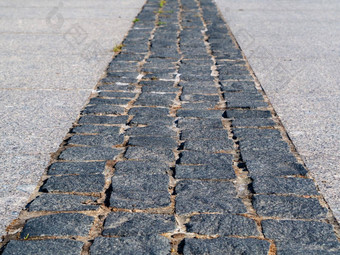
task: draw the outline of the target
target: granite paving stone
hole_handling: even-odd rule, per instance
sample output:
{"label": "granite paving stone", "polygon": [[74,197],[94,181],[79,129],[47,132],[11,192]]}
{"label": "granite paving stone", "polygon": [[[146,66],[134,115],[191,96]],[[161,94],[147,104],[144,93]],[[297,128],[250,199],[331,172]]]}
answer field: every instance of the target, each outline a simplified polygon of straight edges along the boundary
{"label": "granite paving stone", "polygon": [[226,254],[230,255],[239,254],[249,254],[264,255],[268,254],[270,243],[264,240],[250,239],[241,239],[225,237],[220,237],[215,239],[185,239],[184,250],[184,254]]}
{"label": "granite paving stone", "polygon": [[28,211],[79,211],[96,210],[99,208],[99,204],[96,202],[98,198],[91,196],[68,195],[62,194],[54,194],[44,193],[40,195],[27,205]]}
{"label": "granite paving stone", "polygon": [[202,235],[208,235],[231,236],[258,236],[259,234],[257,230],[256,224],[254,220],[242,216],[230,214],[225,215],[219,214],[202,214],[200,215],[195,215],[190,218],[190,222],[186,224],[186,230],[189,232],[193,232]]}
{"label": "granite paving stone", "polygon": [[105,162],[54,162],[48,169],[47,174],[50,175],[58,175],[77,174],[99,174],[104,172],[105,168]]}
{"label": "granite paving stone", "polygon": [[22,241],[12,240],[7,244],[6,248],[2,254],[5,255],[37,255],[35,254],[53,255],[57,254],[64,255],[80,255],[83,247],[83,243],[79,241],[63,239],[55,239],[53,240],[44,240],[26,241]]}
{"label": "granite paving stone", "polygon": [[262,216],[273,217],[287,218],[298,219],[321,219],[326,217],[327,210],[320,205],[319,201],[315,198],[306,198],[290,196],[261,195],[255,195],[253,198],[253,205],[258,214]]}
{"label": "granite paving stone", "polygon": [[26,223],[20,235],[22,239],[29,235],[29,237],[48,236],[87,236],[90,229],[93,223],[94,219],[92,216],[87,216],[83,214],[73,213],[62,213],[58,214],[45,215],[35,218],[29,219]]}
{"label": "granite paving stone", "polygon": [[158,255],[166,255],[170,254],[170,244],[169,240],[165,237],[158,235],[152,235],[148,236],[144,236],[126,237],[115,238],[97,237],[94,242],[90,249],[90,253],[94,255],[110,255],[114,254],[135,255],[151,254]]}
{"label": "granite paving stone", "polygon": [[47,192],[100,192],[103,190],[105,183],[105,179],[104,175],[100,174],[89,175],[85,174],[79,175],[72,175],[56,176],[52,176],[45,182],[41,188],[42,191]]}
{"label": "granite paving stone", "polygon": [[103,234],[105,236],[117,236],[121,237],[132,236],[148,236],[154,234],[159,234],[173,231],[175,227],[175,220],[174,216],[163,215],[153,214],[137,213],[119,212],[114,212],[109,214],[105,220]]}
{"label": "granite paving stone", "polygon": [[64,160],[73,160],[75,161],[80,160],[78,161],[87,160],[110,160],[114,159],[117,155],[121,153],[121,151],[122,150],[105,147],[94,146],[92,147],[70,147],[65,150],[60,154],[59,159]]}

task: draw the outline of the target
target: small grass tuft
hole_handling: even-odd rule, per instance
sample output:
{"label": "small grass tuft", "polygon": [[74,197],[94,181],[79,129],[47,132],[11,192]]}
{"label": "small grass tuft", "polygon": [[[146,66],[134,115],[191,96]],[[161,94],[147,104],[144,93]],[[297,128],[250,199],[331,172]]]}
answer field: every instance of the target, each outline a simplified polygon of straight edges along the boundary
{"label": "small grass tuft", "polygon": [[24,240],[27,240],[29,237],[29,232],[24,238]]}
{"label": "small grass tuft", "polygon": [[161,21],[156,24],[158,25],[166,25],[166,22],[161,22]]}
{"label": "small grass tuft", "polygon": [[135,18],[133,21],[133,23],[136,23],[140,21],[140,19],[139,18]]}
{"label": "small grass tuft", "polygon": [[116,54],[117,53],[121,51],[124,46],[123,44],[118,44],[120,45],[116,45],[113,50]]}
{"label": "small grass tuft", "polygon": [[160,8],[164,8],[163,7],[166,3],[166,1],[165,0],[161,0],[160,3]]}

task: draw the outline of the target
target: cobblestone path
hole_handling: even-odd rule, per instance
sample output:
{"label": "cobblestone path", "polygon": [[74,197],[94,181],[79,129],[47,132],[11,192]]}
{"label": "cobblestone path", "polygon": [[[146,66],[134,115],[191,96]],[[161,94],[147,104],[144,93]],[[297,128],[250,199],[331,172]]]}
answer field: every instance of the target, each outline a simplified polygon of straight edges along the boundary
{"label": "cobblestone path", "polygon": [[17,220],[8,227],[8,234],[5,238],[2,254],[192,254],[327,254],[340,254],[340,243],[337,237],[338,225],[300,159],[264,94],[247,65],[246,61],[212,0],[148,0],[123,43],[121,51],[109,65],[106,77],[102,79],[75,124],[54,156],[30,202]]}

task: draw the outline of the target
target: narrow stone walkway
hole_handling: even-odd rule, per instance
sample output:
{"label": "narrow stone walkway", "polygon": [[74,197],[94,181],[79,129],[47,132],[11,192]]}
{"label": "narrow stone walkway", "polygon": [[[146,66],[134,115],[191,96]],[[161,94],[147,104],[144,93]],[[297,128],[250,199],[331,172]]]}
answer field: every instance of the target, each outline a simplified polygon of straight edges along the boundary
{"label": "narrow stone walkway", "polygon": [[223,254],[340,254],[340,243],[337,237],[339,226],[300,159],[275,113],[249,68],[247,63],[212,0],[149,0],[135,20],[135,24],[121,46],[121,51],[109,65],[106,77],[99,82],[97,88],[57,152],[26,208],[8,228],[8,235],[4,237],[2,254]]}

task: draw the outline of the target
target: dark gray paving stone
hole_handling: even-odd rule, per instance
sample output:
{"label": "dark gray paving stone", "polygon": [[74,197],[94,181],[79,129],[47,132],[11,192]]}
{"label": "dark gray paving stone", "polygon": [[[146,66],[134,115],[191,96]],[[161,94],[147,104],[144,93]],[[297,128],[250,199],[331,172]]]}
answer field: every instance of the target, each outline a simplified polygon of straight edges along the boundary
{"label": "dark gray paving stone", "polygon": [[307,173],[307,171],[305,167],[298,163],[292,162],[278,162],[267,160],[246,160],[247,169],[248,169],[252,178],[263,176],[274,176],[281,177],[279,176],[297,175],[301,175],[305,176]]}
{"label": "dark gray paving stone", "polygon": [[71,137],[68,141],[68,144],[79,145],[100,146],[107,147],[111,147],[115,145],[122,144],[124,141],[124,135],[120,134],[116,133],[118,134],[95,135],[75,135]]}
{"label": "dark gray paving stone", "polygon": [[269,250],[270,243],[268,241],[255,239],[241,239],[225,237],[220,237],[215,239],[185,239],[184,250],[184,254],[197,254],[232,255],[238,254],[247,255],[267,255]]}
{"label": "dark gray paving stone", "polygon": [[312,179],[296,178],[288,178],[266,177],[262,177],[258,178],[254,178],[252,183],[252,187],[255,193],[278,194],[288,194],[309,195],[317,195],[318,193],[316,189],[315,185]]}
{"label": "dark gray paving stone", "polygon": [[263,95],[258,92],[258,93],[239,92],[224,92],[223,94],[226,100],[229,101],[253,101],[264,100]]}
{"label": "dark gray paving stone", "polygon": [[196,128],[194,129],[185,129],[181,131],[181,138],[182,140],[191,139],[200,139],[219,140],[228,140],[228,131],[223,129],[218,129],[200,128]]}
{"label": "dark gray paving stone", "polygon": [[120,127],[114,126],[110,126],[92,125],[81,125],[75,127],[70,131],[73,133],[86,133],[91,134],[89,133],[96,134],[118,134],[120,130]]}
{"label": "dark gray paving stone", "polygon": [[100,207],[96,202],[97,198],[90,196],[67,195],[61,194],[41,194],[30,203],[29,203],[27,207],[29,211],[77,211],[96,210]]}
{"label": "dark gray paving stone", "polygon": [[169,86],[165,84],[166,85],[160,85],[162,86],[156,85],[144,85],[142,88],[142,93],[158,92],[162,92],[175,93],[179,91],[179,88],[177,87]]}
{"label": "dark gray paving stone", "polygon": [[170,206],[170,196],[167,190],[161,191],[143,191],[145,192],[137,191],[132,191],[122,189],[124,190],[116,190],[111,193],[110,200],[110,206],[116,208],[137,209],[160,208]]}
{"label": "dark gray paving stone", "polygon": [[226,165],[230,165],[234,164],[232,162],[233,156],[228,154],[220,153],[207,153],[196,151],[182,151],[180,157],[180,164],[203,164],[216,167],[217,168],[222,167]]}
{"label": "dark gray paving stone", "polygon": [[22,241],[12,240],[6,245],[5,249],[2,254],[5,255],[38,255],[36,254],[53,255],[57,254],[60,255],[81,255],[83,243],[79,241],[62,239],[56,239],[54,240],[46,240]]}
{"label": "dark gray paving stone", "polygon": [[260,216],[275,217],[285,218],[300,219],[320,219],[325,218],[327,213],[327,209],[322,207],[317,199],[313,198],[307,198],[288,196],[262,195],[255,195],[253,198],[253,205],[256,211]]}
{"label": "dark gray paving stone", "polygon": [[128,145],[134,146],[153,147],[161,147],[165,148],[174,149],[178,147],[177,141],[173,138],[167,137],[147,136],[140,136],[136,137],[130,137],[128,143]]}
{"label": "dark gray paving stone", "polygon": [[293,255],[291,254],[298,255],[307,255],[305,254],[312,255],[339,255],[340,253],[340,248],[338,249],[334,248],[336,249],[329,250],[318,248],[320,249],[314,249],[316,250],[300,247],[292,247],[294,248],[283,246],[282,248],[280,244],[277,248],[277,255]]}
{"label": "dark gray paving stone", "polygon": [[222,118],[224,111],[222,110],[189,110],[179,109],[177,112],[177,116],[180,117],[185,117],[204,118],[214,118],[219,119],[217,118]]}
{"label": "dark gray paving stone", "polygon": [[151,147],[128,147],[124,157],[128,159],[143,160],[164,161],[169,162],[173,162],[175,159],[174,154],[172,150],[167,148]]}
{"label": "dark gray paving stone", "polygon": [[190,218],[190,222],[186,224],[187,232],[192,232],[203,235],[214,235],[227,236],[231,235],[244,236],[257,236],[259,235],[255,221],[251,219],[242,216],[229,214],[228,215],[216,214],[204,214],[200,215],[195,215]]}
{"label": "dark gray paving stone", "polygon": [[115,175],[132,175],[136,174],[137,175],[141,174],[145,175],[160,174],[165,174],[169,170],[169,166],[167,164],[159,162],[143,161],[121,161],[123,162],[118,162],[115,166]]}
{"label": "dark gray paving stone", "polygon": [[127,120],[128,120],[128,116],[82,116],[79,120],[79,124],[126,124]]}
{"label": "dark gray paving stone", "polygon": [[[214,83],[211,84],[211,86],[199,86],[194,83],[186,83],[182,82],[178,85],[180,86],[184,87],[183,88],[182,92],[181,97],[185,98],[185,96],[195,94],[216,94],[218,90],[217,89],[214,85]],[[216,102],[212,102],[210,103],[216,104]]]}
{"label": "dark gray paving stone", "polygon": [[174,124],[175,120],[174,118],[166,116],[160,117],[148,115],[143,116],[142,115],[136,116],[131,120],[130,124],[136,125],[135,124],[155,125],[166,125],[170,126]]}
{"label": "dark gray paving stone", "polygon": [[239,119],[248,118],[270,118],[272,117],[270,111],[252,110],[227,110],[226,113],[227,118],[236,118],[234,119],[241,118]]}
{"label": "dark gray paving stone", "polygon": [[182,118],[178,120],[177,126],[181,129],[188,129],[201,128],[203,127],[207,129],[223,129],[222,121],[219,119],[192,119]]}
{"label": "dark gray paving stone", "polygon": [[273,137],[278,139],[282,139],[282,137],[279,130],[273,129],[262,129],[244,128],[235,128],[233,131],[233,132],[237,138],[242,139],[261,139],[267,137]]}
{"label": "dark gray paving stone", "polygon": [[94,221],[94,217],[82,214],[76,213],[62,213],[56,214],[42,216],[35,218],[28,219],[20,235],[23,240],[29,233],[29,237],[46,236],[87,236],[90,229]]}
{"label": "dark gray paving stone", "polygon": [[107,72],[107,76],[108,78],[113,77],[120,77],[131,78],[135,78],[140,74],[137,72],[130,72],[132,71],[127,72],[123,72],[115,71],[117,72],[109,71],[111,72]]}
{"label": "dark gray paving stone", "polygon": [[102,90],[106,91],[104,90],[115,91],[129,91],[127,92],[133,91],[137,88],[136,87],[132,85],[124,85],[118,84],[115,84],[111,85],[102,85],[98,86],[97,90]]}
{"label": "dark gray paving stone", "polygon": [[105,166],[106,162],[54,162],[48,169],[47,174],[50,175],[54,175],[73,174],[96,174],[101,173],[105,170]]}
{"label": "dark gray paving stone", "polygon": [[[181,99],[182,101],[199,102],[201,101],[206,102],[212,102],[216,104],[219,103],[219,99],[220,99],[218,94],[217,93],[217,89],[215,88],[214,94],[217,94],[215,95],[209,95],[191,94],[187,94],[181,95]],[[195,92],[194,90],[193,92]]]}
{"label": "dark gray paving stone", "polygon": [[90,255],[112,255],[116,254],[123,255],[142,255],[146,254],[155,255],[166,255],[170,254],[170,241],[166,238],[162,236],[158,235],[152,235],[148,236],[124,237],[117,238],[113,238],[97,237],[94,242],[90,249]]}
{"label": "dark gray paving stone", "polygon": [[154,175],[148,174],[149,175],[141,174],[129,174],[125,175],[116,175],[112,177],[112,188],[113,192],[122,190],[135,191],[167,191],[169,183],[169,176],[165,174],[152,174]]}
{"label": "dark gray paving stone", "polygon": [[60,153],[59,159],[66,160],[110,160],[114,159],[117,155],[121,153],[121,150],[112,148],[104,147],[70,147]]}
{"label": "dark gray paving stone", "polygon": [[272,119],[268,118],[248,118],[244,119],[236,119],[232,121],[232,126],[239,127],[272,127],[276,125],[276,124]]}
{"label": "dark gray paving stone", "polygon": [[227,139],[215,140],[189,140],[185,141],[184,145],[184,149],[187,150],[192,150],[208,152],[216,152],[224,150],[225,151],[234,149],[233,145],[234,145],[233,141],[231,139],[225,138]]}
{"label": "dark gray paving stone", "polygon": [[246,212],[246,209],[241,200],[242,199],[235,198],[236,194],[236,190],[231,182],[202,181],[192,181],[186,180],[178,182],[176,189],[176,212],[179,214],[186,214],[196,212],[212,212],[235,213],[242,213]]}
{"label": "dark gray paving stone", "polygon": [[279,137],[267,137],[269,138],[263,137],[265,138],[257,139],[250,139],[246,140],[244,139],[239,141],[240,149],[241,151],[245,153],[245,151],[254,151],[254,150],[259,152],[262,151],[272,151],[270,152],[279,151],[290,152],[290,148],[289,148],[288,144]]}
{"label": "dark gray paving stone", "polygon": [[57,176],[53,176],[46,180],[45,184],[41,187],[41,191],[48,192],[52,192],[56,191],[61,192],[100,192],[104,189],[105,180],[104,175],[100,174],[91,175],[87,175],[83,174],[84,175],[73,175]]}
{"label": "dark gray paving stone", "polygon": [[173,100],[176,98],[176,94],[164,94],[146,93],[142,93],[138,98],[135,103],[135,105],[148,106],[165,106],[167,107],[172,105],[173,104]]}
{"label": "dark gray paving stone", "polygon": [[262,226],[265,237],[271,239],[275,240],[277,246],[280,251],[283,247],[287,248],[310,249],[315,250],[319,249],[324,250],[336,249],[340,249],[339,242],[336,237],[332,225],[322,222],[309,221],[285,220],[262,220]]}
{"label": "dark gray paving stone", "polygon": [[215,103],[207,102],[193,102],[195,103],[189,102],[183,102],[181,106],[181,109],[184,110],[212,110],[216,109],[216,105]]}
{"label": "dark gray paving stone", "polygon": [[110,114],[119,115],[124,113],[125,108],[119,106],[107,104],[100,104],[96,105],[88,105],[82,112],[82,114],[86,115],[95,114]]}
{"label": "dark gray paving stone", "polygon": [[179,179],[232,179],[236,178],[234,171],[231,165],[226,164],[225,166],[217,167],[212,166],[208,165],[200,165],[196,166],[190,165],[176,165],[176,178]]}
{"label": "dark gray paving stone", "polygon": [[163,125],[148,125],[150,126],[142,127],[132,127],[126,130],[125,133],[126,135],[131,136],[150,136],[169,137],[176,137],[177,135],[176,130],[175,132],[171,126]]}
{"label": "dark gray paving stone", "polygon": [[159,234],[173,231],[175,228],[175,220],[174,216],[168,215],[152,214],[140,213],[118,212],[114,212],[109,214],[105,220],[103,234],[105,236],[118,236],[122,237],[129,236],[148,236],[154,234]]}
{"label": "dark gray paving stone", "polygon": [[136,95],[136,93],[128,92],[112,92],[104,91],[100,91],[99,93],[99,97],[103,97],[116,98],[130,98],[130,99],[135,97]]}
{"label": "dark gray paving stone", "polygon": [[273,149],[269,147],[267,150],[261,148],[257,150],[257,148],[246,150],[241,150],[242,157],[245,161],[249,161],[256,160],[259,162],[263,162],[282,163],[293,163],[297,160],[295,156],[285,147],[280,148],[276,149],[276,148]]}
{"label": "dark gray paving stone", "polygon": [[[263,108],[267,108],[268,106],[268,104],[266,102],[258,100],[244,101],[240,99],[226,99],[227,101],[226,100],[227,107],[232,108],[237,108],[252,109]],[[244,100],[246,100],[245,98]]]}
{"label": "dark gray paving stone", "polygon": [[163,108],[145,107],[132,107],[128,113],[129,115],[140,116],[159,117],[163,117],[169,115],[169,109],[167,108]]}
{"label": "dark gray paving stone", "polygon": [[89,104],[98,105],[102,104],[107,105],[120,105],[124,106],[128,104],[131,100],[132,99],[111,98],[113,99],[102,98],[96,97],[90,99]]}

